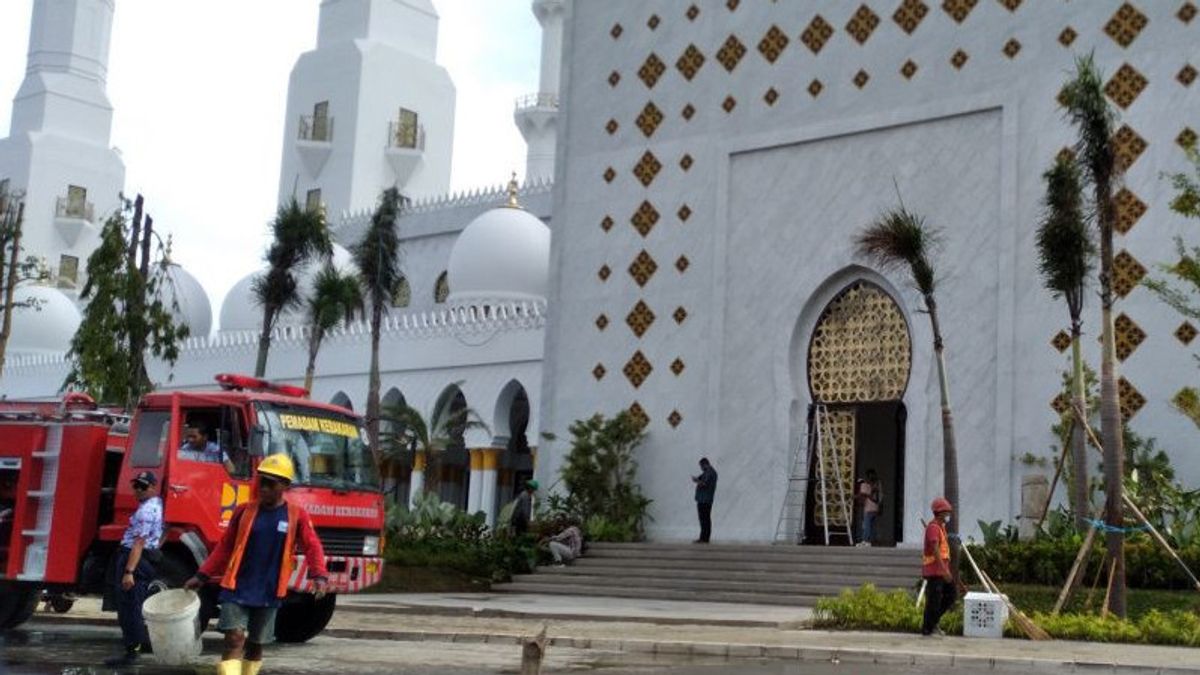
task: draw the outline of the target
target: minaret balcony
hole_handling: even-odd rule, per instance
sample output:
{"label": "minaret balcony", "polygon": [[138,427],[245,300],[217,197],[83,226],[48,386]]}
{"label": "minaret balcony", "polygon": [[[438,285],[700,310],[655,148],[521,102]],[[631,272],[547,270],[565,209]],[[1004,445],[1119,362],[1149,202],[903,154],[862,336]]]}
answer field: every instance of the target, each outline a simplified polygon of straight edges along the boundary
{"label": "minaret balcony", "polygon": [[399,186],[407,183],[420,164],[424,154],[426,143],[426,133],[423,125],[410,121],[403,120],[390,122],[388,126],[387,145],[385,153]]}
{"label": "minaret balcony", "polygon": [[334,117],[306,115],[300,117],[298,132],[298,139],[302,141],[321,143],[329,143],[333,141]]}
{"label": "minaret balcony", "polygon": [[334,126],[334,117],[306,115],[300,117],[296,145],[296,150],[310,176],[314,179],[318,177],[332,151],[332,145]]}
{"label": "minaret balcony", "polygon": [[528,111],[544,111],[548,110],[557,111],[559,107],[559,99],[558,94],[547,92],[540,92],[525,95],[516,99],[515,105],[515,109],[517,113]]}
{"label": "minaret balcony", "polygon": [[81,234],[86,230],[94,231],[98,230],[95,223],[94,206],[92,202],[66,197],[60,197],[56,199],[55,216],[55,226],[63,240],[70,246],[74,246],[79,240]]}

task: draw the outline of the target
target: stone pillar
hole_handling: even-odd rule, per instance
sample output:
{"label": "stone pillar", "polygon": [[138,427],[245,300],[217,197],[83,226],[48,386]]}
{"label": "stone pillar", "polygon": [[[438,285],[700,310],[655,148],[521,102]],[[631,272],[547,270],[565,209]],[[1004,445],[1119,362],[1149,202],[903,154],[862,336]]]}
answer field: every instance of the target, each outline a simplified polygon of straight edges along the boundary
{"label": "stone pillar", "polygon": [[495,524],[497,491],[497,481],[499,457],[501,450],[495,447],[479,450],[481,459],[480,484],[481,509],[486,513],[486,522],[490,527]]}
{"label": "stone pillar", "polygon": [[1040,474],[1029,474],[1022,477],[1021,492],[1021,515],[1018,526],[1019,536],[1022,540],[1032,540],[1036,534],[1036,525],[1041,516],[1049,495],[1049,482],[1045,476]]}
{"label": "stone pillar", "polygon": [[410,478],[409,501],[409,508],[412,508],[416,498],[423,493],[425,481],[426,457],[424,452],[416,452],[414,455],[413,466]]}
{"label": "stone pillar", "polygon": [[484,449],[468,449],[470,473],[468,483],[468,497],[467,512],[473,514],[484,509],[481,499],[481,490],[482,484],[481,475]]}

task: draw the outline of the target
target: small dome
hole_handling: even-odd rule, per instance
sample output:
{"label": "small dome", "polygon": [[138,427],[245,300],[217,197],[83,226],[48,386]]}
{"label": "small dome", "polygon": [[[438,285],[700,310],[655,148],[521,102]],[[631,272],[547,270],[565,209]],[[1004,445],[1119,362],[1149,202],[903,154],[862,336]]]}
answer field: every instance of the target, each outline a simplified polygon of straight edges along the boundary
{"label": "small dome", "polygon": [[167,275],[170,281],[166,285],[163,292],[164,301],[168,308],[172,307],[173,301],[179,305],[174,311],[174,318],[177,323],[185,324],[189,327],[190,335],[196,337],[208,337],[212,327],[212,308],[208,297],[203,288],[193,275],[177,264],[171,263],[168,268]]}
{"label": "small dome", "polygon": [[505,206],[487,211],[470,223],[459,235],[450,255],[448,271],[450,291],[449,301],[454,305],[478,301],[545,299],[547,290],[550,246],[550,230],[541,220],[519,207]]}
{"label": "small dome", "polygon": [[[220,331],[225,332],[250,330],[260,332],[263,318],[262,309],[253,293],[252,286],[254,278],[264,274],[265,270],[258,270],[238,281],[229,292],[222,304],[220,318]],[[306,299],[311,290],[313,280],[323,264],[321,261],[310,261],[299,269],[297,273],[299,292],[302,299]],[[335,268],[341,273],[358,273],[352,254],[344,247],[335,243],[332,249],[332,261]],[[278,321],[277,326],[298,325],[304,321],[304,310],[300,308],[286,312]]]}
{"label": "small dome", "polygon": [[26,285],[16,288],[13,302],[23,304],[31,302],[37,306],[20,306],[13,311],[12,329],[7,349],[12,354],[64,354],[69,348],[70,342],[81,324],[81,312],[72,299],[56,288],[39,285]]}

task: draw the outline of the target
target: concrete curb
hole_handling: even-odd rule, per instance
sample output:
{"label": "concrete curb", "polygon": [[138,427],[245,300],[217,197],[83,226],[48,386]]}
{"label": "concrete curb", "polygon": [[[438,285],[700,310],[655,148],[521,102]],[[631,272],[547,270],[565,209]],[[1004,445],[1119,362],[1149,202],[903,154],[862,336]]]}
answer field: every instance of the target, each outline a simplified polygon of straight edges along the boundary
{"label": "concrete curb", "polygon": [[[573,637],[559,635],[550,638],[549,644],[556,647],[649,655],[668,655],[710,660],[733,661],[751,659],[915,667],[943,669],[957,667],[1013,673],[1045,673],[1082,672],[1121,675],[1200,675],[1200,667],[1140,665],[1078,660],[1073,658],[1049,659],[1008,656],[969,655],[915,650],[832,647],[807,645],[801,646],[735,643]],[[520,633],[428,631],[332,628],[322,632],[324,636],[347,639],[468,644],[520,645],[525,634]],[[110,625],[116,622],[96,618],[47,615],[38,615],[35,620],[76,624]]]}
{"label": "concrete curb", "polygon": [[636,615],[602,615],[578,613],[547,613],[543,611],[527,611],[511,609],[503,609],[417,605],[340,604],[337,611],[350,613],[441,616],[483,618],[507,618],[552,621],[574,621],[594,623],[648,623],[660,625],[695,625],[756,628],[775,628],[793,630],[810,627],[810,621],[788,621],[784,622],[747,619],[709,619]]}

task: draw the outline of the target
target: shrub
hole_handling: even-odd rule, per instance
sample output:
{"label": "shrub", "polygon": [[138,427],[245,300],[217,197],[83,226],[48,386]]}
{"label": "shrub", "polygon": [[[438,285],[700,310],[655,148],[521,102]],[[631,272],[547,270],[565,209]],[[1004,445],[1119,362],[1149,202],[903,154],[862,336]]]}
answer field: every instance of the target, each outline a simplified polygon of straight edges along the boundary
{"label": "shrub", "polygon": [[[981,567],[998,583],[1011,583],[1060,586],[1064,583],[1082,543],[1082,537],[1077,535],[1061,540],[1037,540],[1025,542],[998,541],[986,546],[973,546],[972,552]],[[1192,589],[1191,581],[1170,555],[1145,535],[1129,539],[1125,545],[1127,585],[1132,588],[1163,589]],[[1089,584],[1104,554],[1102,536],[1097,538],[1087,560]],[[1200,571],[1200,544],[1179,550],[1180,556],[1192,571]],[[973,573],[964,559],[961,569],[965,578],[973,578]]]}
{"label": "shrub", "polygon": [[[913,594],[902,589],[883,593],[870,583],[856,590],[845,589],[837,598],[823,598],[818,601],[814,610],[814,627],[847,630],[869,630],[899,632],[919,632],[923,621],[923,605],[917,605]],[[947,634],[961,634],[962,622],[962,611],[956,608],[946,613],[939,625]]]}

